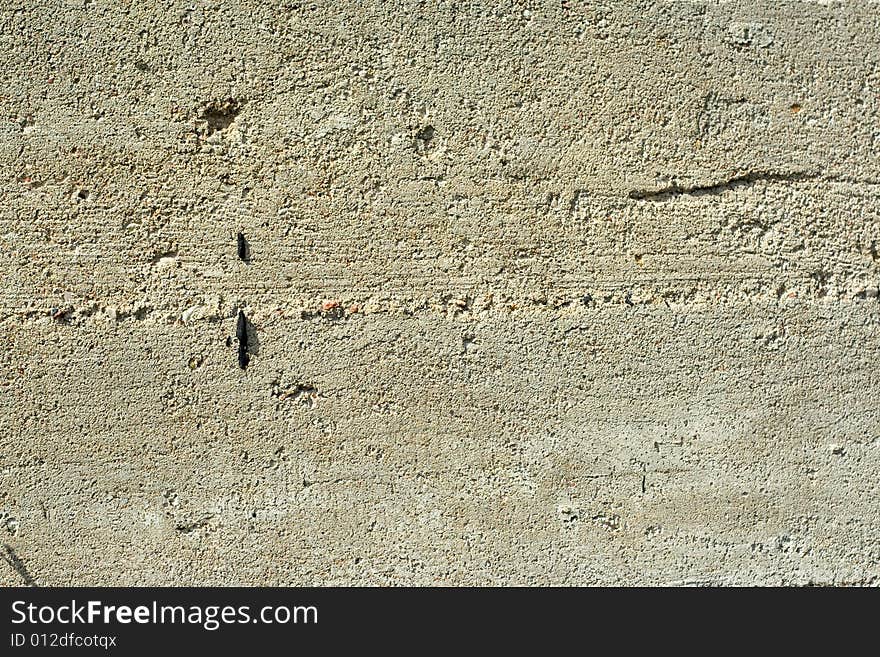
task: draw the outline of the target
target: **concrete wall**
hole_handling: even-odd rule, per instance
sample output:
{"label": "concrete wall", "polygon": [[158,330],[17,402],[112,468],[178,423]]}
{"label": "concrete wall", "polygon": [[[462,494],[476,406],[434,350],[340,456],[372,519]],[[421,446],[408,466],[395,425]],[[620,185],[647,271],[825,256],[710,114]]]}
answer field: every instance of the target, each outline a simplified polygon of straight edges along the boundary
{"label": "concrete wall", "polygon": [[[453,2],[2,0],[0,4],[0,483],[0,583],[75,584],[880,584],[880,369],[880,5],[873,2]],[[250,364],[237,367],[236,309],[250,317]],[[237,232],[250,243],[248,263],[236,256]]]}

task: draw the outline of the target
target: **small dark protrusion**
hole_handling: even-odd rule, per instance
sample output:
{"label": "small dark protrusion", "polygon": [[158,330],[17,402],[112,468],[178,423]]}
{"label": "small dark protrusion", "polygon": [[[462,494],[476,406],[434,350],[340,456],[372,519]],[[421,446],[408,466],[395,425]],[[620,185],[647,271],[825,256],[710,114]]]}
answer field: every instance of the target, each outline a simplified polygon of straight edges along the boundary
{"label": "small dark protrusion", "polygon": [[248,342],[247,331],[247,319],[243,311],[239,310],[236,329],[236,337],[240,343],[246,347]]}
{"label": "small dark protrusion", "polygon": [[249,261],[249,246],[242,232],[237,233],[237,253],[239,258],[243,261]]}
{"label": "small dark protrusion", "polygon": [[248,344],[248,321],[243,311],[239,310],[236,329],[236,337],[238,341],[238,363],[241,369],[246,369],[249,363]]}
{"label": "small dark protrusion", "polygon": [[420,130],[416,135],[416,138],[424,142],[428,142],[432,140],[435,135],[435,130],[432,125],[428,125]]}

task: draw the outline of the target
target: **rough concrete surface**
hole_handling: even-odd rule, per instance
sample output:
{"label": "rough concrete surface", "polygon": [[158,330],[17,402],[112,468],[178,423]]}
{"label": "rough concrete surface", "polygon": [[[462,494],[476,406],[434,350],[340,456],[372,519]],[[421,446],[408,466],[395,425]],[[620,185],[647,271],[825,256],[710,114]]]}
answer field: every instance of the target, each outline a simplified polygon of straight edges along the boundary
{"label": "rough concrete surface", "polygon": [[[880,580],[880,302],[880,5],[873,2],[318,1],[0,0],[0,545],[0,583],[49,585],[630,584],[879,584]],[[248,317],[248,369],[238,368],[237,309]],[[246,238],[246,260],[237,255],[237,233]]]}

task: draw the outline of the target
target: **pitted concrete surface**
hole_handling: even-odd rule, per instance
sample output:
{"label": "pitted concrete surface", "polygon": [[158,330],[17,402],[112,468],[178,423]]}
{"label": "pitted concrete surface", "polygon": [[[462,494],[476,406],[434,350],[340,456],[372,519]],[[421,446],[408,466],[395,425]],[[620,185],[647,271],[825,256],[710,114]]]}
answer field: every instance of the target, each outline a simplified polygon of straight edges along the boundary
{"label": "pitted concrete surface", "polygon": [[[219,584],[854,584],[880,584],[880,302],[880,5],[873,2],[213,2],[1,1],[0,6],[0,492],[0,583],[50,585]],[[249,367],[237,366],[236,316],[242,308],[249,320]],[[245,262],[235,252],[239,231],[248,243]]]}

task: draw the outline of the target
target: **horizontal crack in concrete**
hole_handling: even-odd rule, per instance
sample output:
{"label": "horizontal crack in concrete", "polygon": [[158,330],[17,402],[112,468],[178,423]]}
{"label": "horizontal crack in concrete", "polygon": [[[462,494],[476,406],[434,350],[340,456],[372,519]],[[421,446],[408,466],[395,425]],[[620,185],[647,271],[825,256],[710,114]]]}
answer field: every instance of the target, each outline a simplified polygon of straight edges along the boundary
{"label": "horizontal crack in concrete", "polygon": [[816,172],[802,172],[782,173],[762,172],[758,171],[735,177],[722,182],[703,185],[681,186],[676,183],[667,187],[655,190],[631,190],[628,197],[635,200],[665,201],[684,195],[692,196],[715,195],[738,188],[750,186],[758,182],[798,182],[822,179],[820,174]]}

